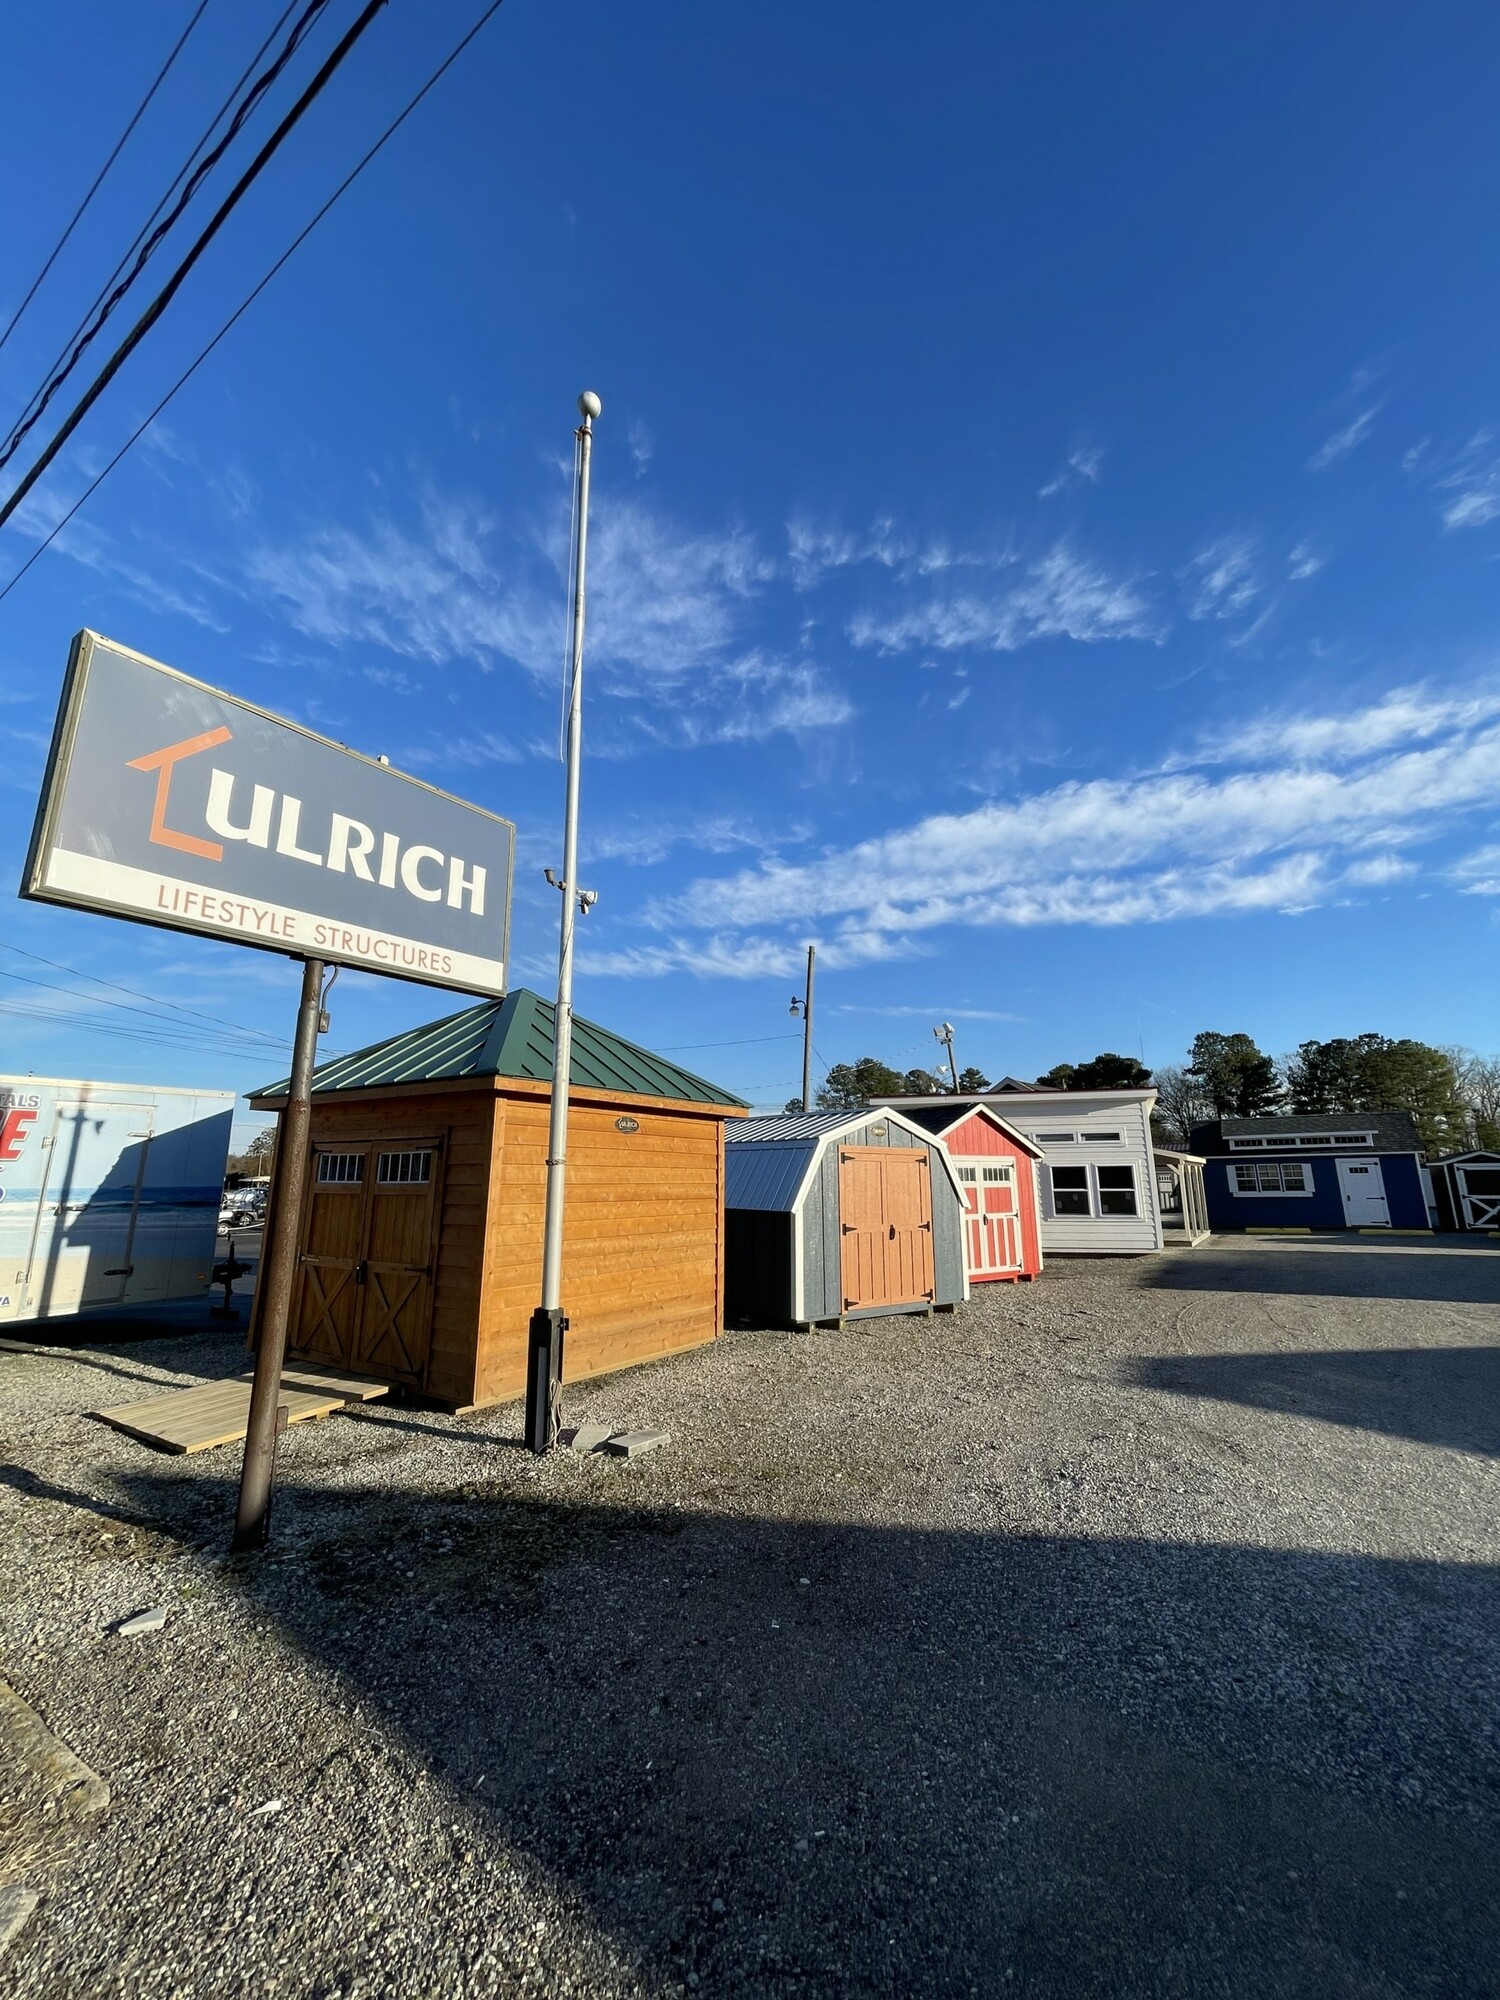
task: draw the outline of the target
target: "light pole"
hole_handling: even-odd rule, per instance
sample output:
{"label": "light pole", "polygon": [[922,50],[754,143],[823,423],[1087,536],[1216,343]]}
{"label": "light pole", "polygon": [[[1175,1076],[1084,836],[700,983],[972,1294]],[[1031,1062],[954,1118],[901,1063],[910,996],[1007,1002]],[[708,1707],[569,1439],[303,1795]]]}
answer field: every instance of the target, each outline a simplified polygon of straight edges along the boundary
{"label": "light pole", "polygon": [[951,1086],[951,1090],[956,1095],[959,1091],[959,1080],[953,1045],[953,1029],[950,1023],[945,1022],[933,1029],[934,1037],[942,1044],[946,1045]]}
{"label": "light pole", "polygon": [[556,1440],[566,1318],[562,1308],[562,1258],[572,1017],[573,952],[576,915],[596,901],[594,893],[577,888],[577,858],[586,557],[592,425],[603,409],[598,395],[586,391],[577,399],[581,422],[576,431],[575,544],[573,553],[572,658],[566,737],[567,764],[563,871],[560,880],[548,869],[546,878],[562,892],[558,984],[554,1018],[554,1052],[549,1124],[541,1302],[531,1318],[526,1405],[526,1439],[533,1452],[544,1455]]}
{"label": "light pole", "polygon": [[813,1000],[816,947],[808,945],[805,998],[792,997],[789,1012],[795,1018],[800,1012],[804,1022],[801,1108],[804,1115],[811,1111],[811,1085]]}

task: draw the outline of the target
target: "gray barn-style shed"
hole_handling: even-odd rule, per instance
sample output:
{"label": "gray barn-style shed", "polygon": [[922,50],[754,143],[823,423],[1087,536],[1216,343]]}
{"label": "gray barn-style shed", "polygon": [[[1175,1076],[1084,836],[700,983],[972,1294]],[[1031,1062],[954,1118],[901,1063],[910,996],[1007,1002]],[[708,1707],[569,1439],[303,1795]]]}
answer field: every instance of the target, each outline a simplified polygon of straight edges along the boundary
{"label": "gray barn-style shed", "polygon": [[950,1309],[969,1295],[963,1239],[964,1194],[942,1142],[898,1111],[868,1109],[751,1118],[726,1130],[725,1302],[730,1322],[806,1326],[882,1314]]}

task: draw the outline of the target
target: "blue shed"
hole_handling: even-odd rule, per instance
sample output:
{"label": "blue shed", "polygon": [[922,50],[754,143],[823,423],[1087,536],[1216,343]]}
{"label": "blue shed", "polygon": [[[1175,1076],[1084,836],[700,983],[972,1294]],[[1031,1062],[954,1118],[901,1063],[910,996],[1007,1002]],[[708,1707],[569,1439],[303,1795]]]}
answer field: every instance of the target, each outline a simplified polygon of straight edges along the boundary
{"label": "blue shed", "polygon": [[1248,1118],[1227,1118],[1192,1129],[1191,1150],[1205,1157],[1204,1178],[1210,1225],[1216,1231],[1276,1228],[1327,1230],[1381,1228],[1428,1231],[1430,1220],[1422,1177],[1420,1138],[1409,1112],[1387,1111],[1346,1114],[1285,1114]]}
{"label": "blue shed", "polygon": [[965,1201],[952,1163],[941,1141],[898,1111],[870,1109],[750,1118],[725,1131],[725,1314],[729,1322],[805,1326],[879,1314],[949,1309],[969,1295],[962,1227]]}

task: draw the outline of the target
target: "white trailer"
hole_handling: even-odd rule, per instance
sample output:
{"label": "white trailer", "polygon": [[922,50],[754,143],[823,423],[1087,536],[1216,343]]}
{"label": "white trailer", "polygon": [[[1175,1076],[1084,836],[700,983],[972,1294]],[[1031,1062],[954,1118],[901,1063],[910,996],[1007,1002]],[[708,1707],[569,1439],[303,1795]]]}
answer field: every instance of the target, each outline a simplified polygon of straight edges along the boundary
{"label": "white trailer", "polygon": [[235,1094],[224,1092],[0,1075],[0,1322],[49,1320],[99,1308],[131,1307],[199,1293],[211,1278]]}

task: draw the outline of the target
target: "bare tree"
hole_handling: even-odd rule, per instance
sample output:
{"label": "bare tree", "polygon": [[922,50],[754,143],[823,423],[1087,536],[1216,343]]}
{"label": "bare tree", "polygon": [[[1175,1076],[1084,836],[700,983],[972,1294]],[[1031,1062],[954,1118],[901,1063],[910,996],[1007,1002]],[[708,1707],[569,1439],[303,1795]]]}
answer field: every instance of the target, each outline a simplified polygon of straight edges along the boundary
{"label": "bare tree", "polygon": [[1459,1094],[1468,1114],[1470,1143],[1486,1149],[1500,1149],[1500,1055],[1483,1056],[1462,1046],[1450,1046],[1443,1051],[1452,1061],[1457,1080]]}
{"label": "bare tree", "polygon": [[1154,1073],[1157,1101],[1154,1117],[1170,1140],[1184,1148],[1189,1144],[1193,1125],[1214,1118],[1213,1105],[1199,1081],[1182,1066],[1166,1065],[1157,1068]]}

